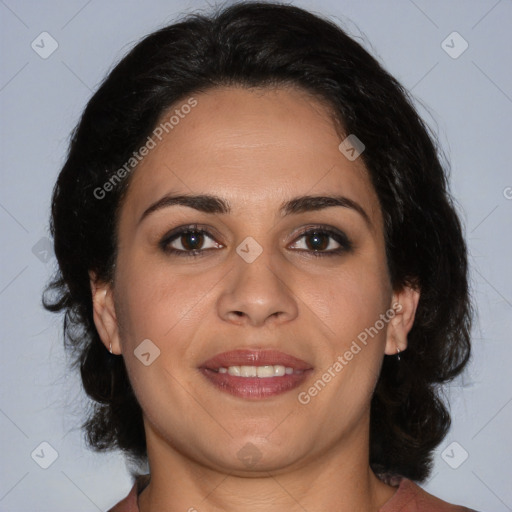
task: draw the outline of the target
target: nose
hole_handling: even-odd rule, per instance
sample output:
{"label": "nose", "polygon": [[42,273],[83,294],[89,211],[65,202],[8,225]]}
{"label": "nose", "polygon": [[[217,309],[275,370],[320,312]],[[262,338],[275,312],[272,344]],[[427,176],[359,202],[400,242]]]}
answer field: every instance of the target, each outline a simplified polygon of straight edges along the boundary
{"label": "nose", "polygon": [[248,325],[257,327],[272,323],[285,323],[297,317],[298,311],[297,297],[292,290],[283,267],[272,263],[269,250],[265,250],[255,261],[248,263],[237,254],[233,255],[235,268],[225,276],[222,292],[218,299],[218,314],[225,321],[238,325]]}

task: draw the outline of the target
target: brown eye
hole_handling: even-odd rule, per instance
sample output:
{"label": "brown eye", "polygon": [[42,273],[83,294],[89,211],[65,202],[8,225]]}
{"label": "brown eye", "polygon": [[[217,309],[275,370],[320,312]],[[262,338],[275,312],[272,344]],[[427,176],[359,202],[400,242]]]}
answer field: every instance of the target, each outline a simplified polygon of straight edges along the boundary
{"label": "brown eye", "polygon": [[181,235],[178,239],[185,250],[195,250],[200,249],[204,241],[205,237],[202,232],[189,232]]}
{"label": "brown eye", "polygon": [[304,236],[305,240],[306,240],[306,244],[310,250],[325,250],[329,246],[330,236],[324,233],[318,232],[311,232]]}
{"label": "brown eye", "polygon": [[222,248],[223,246],[214,240],[214,239],[207,231],[199,229],[194,229],[190,228],[179,228],[164,237],[160,244],[161,248],[166,252],[183,256],[196,256],[210,249]]}
{"label": "brown eye", "polygon": [[302,232],[300,236],[296,240],[290,247],[297,250],[307,252],[319,256],[338,255],[353,250],[353,245],[346,235],[342,232],[331,228],[313,228]]}

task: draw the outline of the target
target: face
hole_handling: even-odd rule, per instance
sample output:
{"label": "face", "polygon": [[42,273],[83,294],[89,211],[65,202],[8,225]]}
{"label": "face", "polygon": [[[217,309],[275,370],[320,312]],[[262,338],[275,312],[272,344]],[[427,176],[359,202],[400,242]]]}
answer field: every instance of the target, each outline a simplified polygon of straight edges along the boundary
{"label": "face", "polygon": [[93,283],[96,325],[104,342],[124,358],[133,388],[143,409],[148,449],[187,457],[209,467],[231,472],[275,471],[314,461],[321,455],[368,443],[369,405],[384,354],[404,350],[416,303],[411,292],[393,292],[386,263],[382,215],[377,197],[361,159],[349,160],[338,148],[342,140],[325,107],[304,92],[288,88],[257,90],[225,88],[194,95],[195,105],[166,132],[137,167],[121,209],[118,229],[119,247],[114,286]]}

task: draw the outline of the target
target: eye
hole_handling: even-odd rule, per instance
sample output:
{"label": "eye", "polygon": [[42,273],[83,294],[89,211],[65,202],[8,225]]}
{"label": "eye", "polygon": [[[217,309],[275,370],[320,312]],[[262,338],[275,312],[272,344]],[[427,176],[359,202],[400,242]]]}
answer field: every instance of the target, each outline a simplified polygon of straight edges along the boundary
{"label": "eye", "polygon": [[316,256],[328,256],[337,255],[342,253],[351,251],[353,246],[349,239],[343,232],[329,228],[314,227],[306,229],[296,240],[290,247],[297,250],[310,252]]}
{"label": "eye", "polygon": [[196,226],[178,228],[165,236],[160,243],[161,248],[166,252],[182,256],[197,256],[207,250],[222,248],[224,246],[217,242],[206,230],[197,228]]}

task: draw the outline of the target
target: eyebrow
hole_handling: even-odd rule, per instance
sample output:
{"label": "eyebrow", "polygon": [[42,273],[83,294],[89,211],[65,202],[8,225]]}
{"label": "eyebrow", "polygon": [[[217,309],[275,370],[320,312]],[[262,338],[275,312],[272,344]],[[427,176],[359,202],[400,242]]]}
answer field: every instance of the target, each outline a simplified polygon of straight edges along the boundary
{"label": "eyebrow", "polygon": [[[321,210],[332,207],[342,207],[354,210],[362,217],[370,229],[373,227],[369,216],[360,204],[353,200],[344,196],[336,195],[328,195],[330,196],[318,195],[315,196],[307,195],[293,198],[283,203],[280,207],[279,211],[282,217],[289,215]],[[231,213],[231,207],[229,203],[220,197],[206,194],[199,195],[166,195],[151,205],[144,211],[139,220],[139,224],[147,217],[151,214],[161,209],[177,205],[184,206],[209,214],[226,214]]]}

